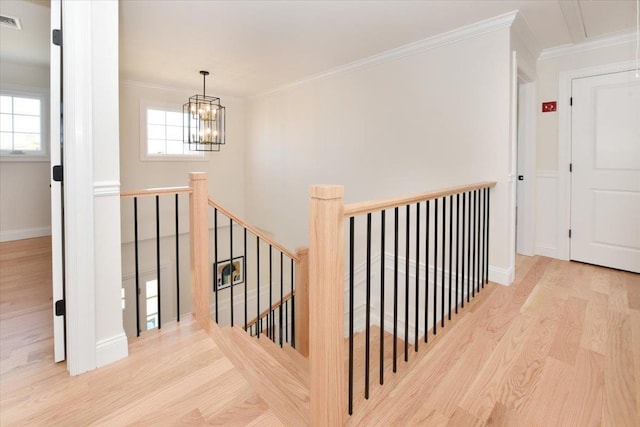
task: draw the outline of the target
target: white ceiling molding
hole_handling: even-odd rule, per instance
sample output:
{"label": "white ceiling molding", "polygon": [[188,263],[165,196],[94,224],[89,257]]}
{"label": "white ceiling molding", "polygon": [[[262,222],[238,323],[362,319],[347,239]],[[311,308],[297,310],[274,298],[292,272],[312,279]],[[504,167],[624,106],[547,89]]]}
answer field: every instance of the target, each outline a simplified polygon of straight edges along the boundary
{"label": "white ceiling molding", "polygon": [[[197,88],[176,87],[163,85],[127,79],[120,79],[120,85],[130,86],[155,90],[178,93],[186,97],[190,96],[194,93],[196,93],[200,90]],[[222,99],[232,100],[242,102],[246,99],[240,96],[221,94],[215,90],[211,90],[216,93],[216,96]]]}
{"label": "white ceiling molding", "polygon": [[529,82],[535,80],[536,72],[536,62],[541,50],[539,43],[523,16],[518,12],[511,27],[511,49],[516,50],[517,54],[519,73],[524,75]]}
{"label": "white ceiling molding", "polygon": [[559,1],[560,6],[570,35],[573,43],[579,43],[584,41],[587,37],[582,12],[580,7],[579,0],[566,0],[564,1]]}
{"label": "white ceiling molding", "polygon": [[421,40],[356,61],[335,68],[330,70],[307,77],[278,87],[257,93],[254,97],[256,98],[269,95],[307,83],[328,78],[337,75],[366,68],[436,48],[501,29],[511,27],[517,15],[518,11],[513,11],[492,18],[431,37]]}
{"label": "white ceiling molding", "polygon": [[540,54],[539,59],[541,60],[568,55],[580,53],[607,47],[622,44],[634,42],[636,39],[636,31],[628,31],[617,35],[598,38],[576,44],[569,44],[551,48],[545,49]]}

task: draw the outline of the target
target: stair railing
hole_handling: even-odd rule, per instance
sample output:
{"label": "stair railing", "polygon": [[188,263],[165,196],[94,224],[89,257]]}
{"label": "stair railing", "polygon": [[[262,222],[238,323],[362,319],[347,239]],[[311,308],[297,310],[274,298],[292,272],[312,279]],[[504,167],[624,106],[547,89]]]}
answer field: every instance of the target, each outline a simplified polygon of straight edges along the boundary
{"label": "stair railing", "polygon": [[[365,334],[364,363],[364,398],[369,399],[371,360],[370,350],[372,315],[377,316],[380,329],[379,382],[384,383],[384,335],[393,332],[392,372],[398,370],[398,340],[401,332],[404,340],[404,361],[409,361],[409,342],[413,340],[413,350],[417,353],[421,338],[426,345],[430,333],[435,335],[448,319],[479,293],[488,281],[489,263],[489,237],[490,189],[496,185],[495,181],[462,186],[393,199],[343,205],[343,186],[313,186],[310,190],[309,268],[310,320],[310,419],[312,425],[343,425],[346,414],[353,414],[354,392],[354,312],[356,299],[364,300],[364,329]],[[348,241],[348,308],[348,378],[343,378],[344,349],[345,241]],[[356,258],[365,260],[359,270],[364,272],[363,291],[356,289]],[[372,242],[373,214],[380,214],[374,226],[379,232],[379,240]],[[393,211],[393,231],[387,229],[386,212]],[[400,264],[400,245],[404,246],[404,269]],[[356,220],[363,225],[361,235],[356,235]],[[345,240],[344,223],[347,219],[349,226],[348,240]],[[372,309],[373,296],[380,312],[374,313]],[[393,301],[391,314],[384,309],[390,305],[389,292]],[[393,253],[387,253],[388,242],[393,242]],[[385,324],[385,317],[392,317],[391,325]],[[400,272],[404,277],[404,286],[400,286]],[[401,216],[405,224],[400,234]],[[346,382],[347,399],[342,393]],[[380,264],[374,272],[374,259]]]}
{"label": "stair railing", "polygon": [[[303,299],[308,293],[304,290],[308,285],[308,275],[304,267],[307,255],[306,249],[300,247],[295,253],[289,250],[266,233],[241,218],[223,206],[212,198],[208,198],[207,203],[213,217],[213,232],[210,245],[213,255],[213,317],[216,323],[223,326],[241,326],[249,333],[258,337],[264,334],[281,347],[287,343],[304,355],[308,354],[308,314],[305,310],[309,303]],[[228,223],[226,228],[221,226]],[[249,301],[249,294],[253,300]]]}
{"label": "stair railing", "polygon": [[[159,330],[162,326],[162,306],[163,284],[161,278],[161,215],[160,202],[161,198],[167,200],[174,205],[174,211],[175,227],[173,231],[175,236],[175,245],[173,249],[175,256],[175,296],[176,319],[180,322],[180,293],[181,295],[179,262],[180,256],[179,200],[181,194],[191,194],[192,190],[190,187],[170,187],[166,188],[154,188],[141,190],[125,191],[121,192],[121,199],[132,199],[133,223],[134,262],[135,280],[135,301],[136,335],[140,336],[141,331],[149,329],[151,325]],[[139,203],[140,198],[155,198],[155,254],[155,287],[152,291],[155,297],[156,311],[150,315],[145,309],[146,324],[143,329],[141,322],[141,303],[140,298],[142,294],[140,277],[141,273],[140,266],[141,239],[139,233]],[[143,296],[150,298],[146,288]],[[165,290],[169,290],[167,286],[164,286]],[[125,294],[125,301],[128,299]],[[143,218],[146,213],[142,213]]]}
{"label": "stair railing", "polygon": [[[228,302],[226,309],[230,326],[239,325],[259,335],[264,332],[280,346],[290,342],[303,356],[308,356],[308,305],[308,248],[299,248],[293,253],[263,232],[245,221],[208,196],[207,173],[194,172],[189,174],[189,186],[123,191],[120,197],[132,199],[135,284],[135,296],[137,336],[145,329],[141,325],[141,307],[146,302],[141,300],[140,255],[149,260],[155,255],[155,269],[157,301],[156,327],[161,328],[163,320],[162,306],[166,306],[174,296],[174,291],[165,296],[170,284],[161,282],[161,252],[166,259],[168,242],[160,240],[167,239],[167,218],[161,218],[161,211],[166,217],[166,201],[160,204],[161,198],[172,198],[175,205],[175,249],[170,249],[175,256],[175,292],[176,316],[180,321],[180,296],[185,293],[180,287],[180,258],[186,253],[180,246],[180,228],[178,198],[181,194],[189,194],[189,276],[194,318],[205,329],[209,327],[211,317],[219,322],[223,302]],[[152,238],[148,219],[154,214],[147,209],[140,215],[138,202],[142,197],[155,199],[155,251],[146,241]],[[236,316],[234,293],[236,286],[234,273],[240,273],[239,278],[243,307],[240,311],[241,316]],[[249,308],[247,299],[249,276],[256,303]],[[247,235],[255,238],[255,253],[247,250]],[[142,246],[138,228],[141,215],[145,232]],[[228,233],[219,219],[223,216],[228,219]],[[237,263],[243,271],[235,272],[236,260],[240,256],[245,261]],[[234,238],[234,229],[241,230],[241,239]],[[262,248],[264,258],[268,254],[268,265],[259,257]],[[225,301],[221,301],[219,295],[226,292],[229,296]],[[224,249],[219,244],[223,235],[226,240]],[[247,261],[250,255],[255,258],[248,267]],[[162,296],[169,299],[162,304]],[[223,279],[221,271],[227,274]]]}

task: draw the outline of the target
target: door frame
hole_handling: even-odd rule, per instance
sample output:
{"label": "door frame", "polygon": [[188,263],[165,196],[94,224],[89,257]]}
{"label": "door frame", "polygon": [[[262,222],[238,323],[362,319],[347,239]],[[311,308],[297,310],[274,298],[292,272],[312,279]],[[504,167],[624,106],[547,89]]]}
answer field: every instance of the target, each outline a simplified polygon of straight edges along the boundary
{"label": "door frame", "polygon": [[[524,160],[521,165],[516,159],[516,185],[522,196],[522,206],[518,206],[517,238],[516,253],[528,256],[535,256],[535,232],[536,220],[535,216],[536,206],[536,153],[537,87],[537,82],[519,73],[518,103],[523,107],[518,113],[522,120],[518,120],[518,124],[522,124],[522,128],[518,127],[516,146],[517,157],[521,148],[524,152]],[[525,177],[521,184],[517,178],[520,171]],[[518,144],[521,137],[522,144]]]}
{"label": "door frame", "polygon": [[569,101],[572,94],[572,81],[576,79],[627,71],[635,70],[635,60],[626,61],[562,72],[559,74],[558,123],[559,128],[558,149],[558,195],[557,204],[558,208],[557,217],[557,258],[564,260],[570,260],[570,240],[568,232],[571,225],[571,175],[569,169],[569,165],[571,161],[572,125],[571,120],[572,116]]}

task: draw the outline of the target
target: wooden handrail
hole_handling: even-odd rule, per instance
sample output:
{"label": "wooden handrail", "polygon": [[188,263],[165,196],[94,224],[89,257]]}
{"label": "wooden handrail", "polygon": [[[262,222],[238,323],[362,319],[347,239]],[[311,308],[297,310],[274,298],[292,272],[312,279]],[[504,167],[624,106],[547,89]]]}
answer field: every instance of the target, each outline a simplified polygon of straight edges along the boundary
{"label": "wooden handrail", "polygon": [[120,194],[121,197],[132,197],[153,196],[163,194],[187,193],[191,193],[192,189],[187,186],[181,186],[179,187],[174,187],[152,188],[148,189],[136,190],[122,191]]}
{"label": "wooden handrail", "polygon": [[248,328],[252,326],[257,323],[260,319],[264,318],[268,313],[275,310],[289,300],[295,295],[295,291],[293,291],[284,296],[281,300],[273,304],[270,309],[268,308],[264,310],[260,314],[260,315],[254,318],[248,322],[246,327]]}
{"label": "wooden handrail", "polygon": [[255,235],[280,251],[291,259],[297,262],[300,262],[300,257],[272,239],[263,232],[231,212],[213,199],[209,197],[208,202],[210,206],[215,208],[234,221],[248,230]]}
{"label": "wooden handrail", "polygon": [[475,184],[463,185],[456,187],[447,188],[439,190],[402,197],[395,197],[391,199],[376,200],[367,202],[352,203],[344,206],[344,214],[345,218],[383,210],[425,201],[436,199],[454,194],[465,193],[468,191],[478,190],[482,188],[492,188],[496,186],[496,181],[486,181]]}

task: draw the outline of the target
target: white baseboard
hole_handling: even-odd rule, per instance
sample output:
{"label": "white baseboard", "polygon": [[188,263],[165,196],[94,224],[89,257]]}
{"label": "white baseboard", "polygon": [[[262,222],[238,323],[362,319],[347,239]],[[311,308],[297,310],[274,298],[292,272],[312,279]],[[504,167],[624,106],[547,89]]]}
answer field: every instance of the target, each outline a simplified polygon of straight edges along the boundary
{"label": "white baseboard", "polygon": [[46,227],[26,228],[25,229],[2,231],[0,233],[0,242],[13,241],[47,236],[51,236],[51,227],[50,226]]}
{"label": "white baseboard", "polygon": [[492,266],[489,266],[489,281],[505,286],[509,286],[514,281],[515,275],[513,268],[504,269]]}
{"label": "white baseboard", "polygon": [[128,341],[125,332],[117,335],[97,342],[96,347],[96,367],[101,367],[127,357],[128,355]]}
{"label": "white baseboard", "polygon": [[558,258],[558,252],[557,247],[550,246],[544,245],[536,245],[536,255],[540,255],[542,256],[554,258]]}

